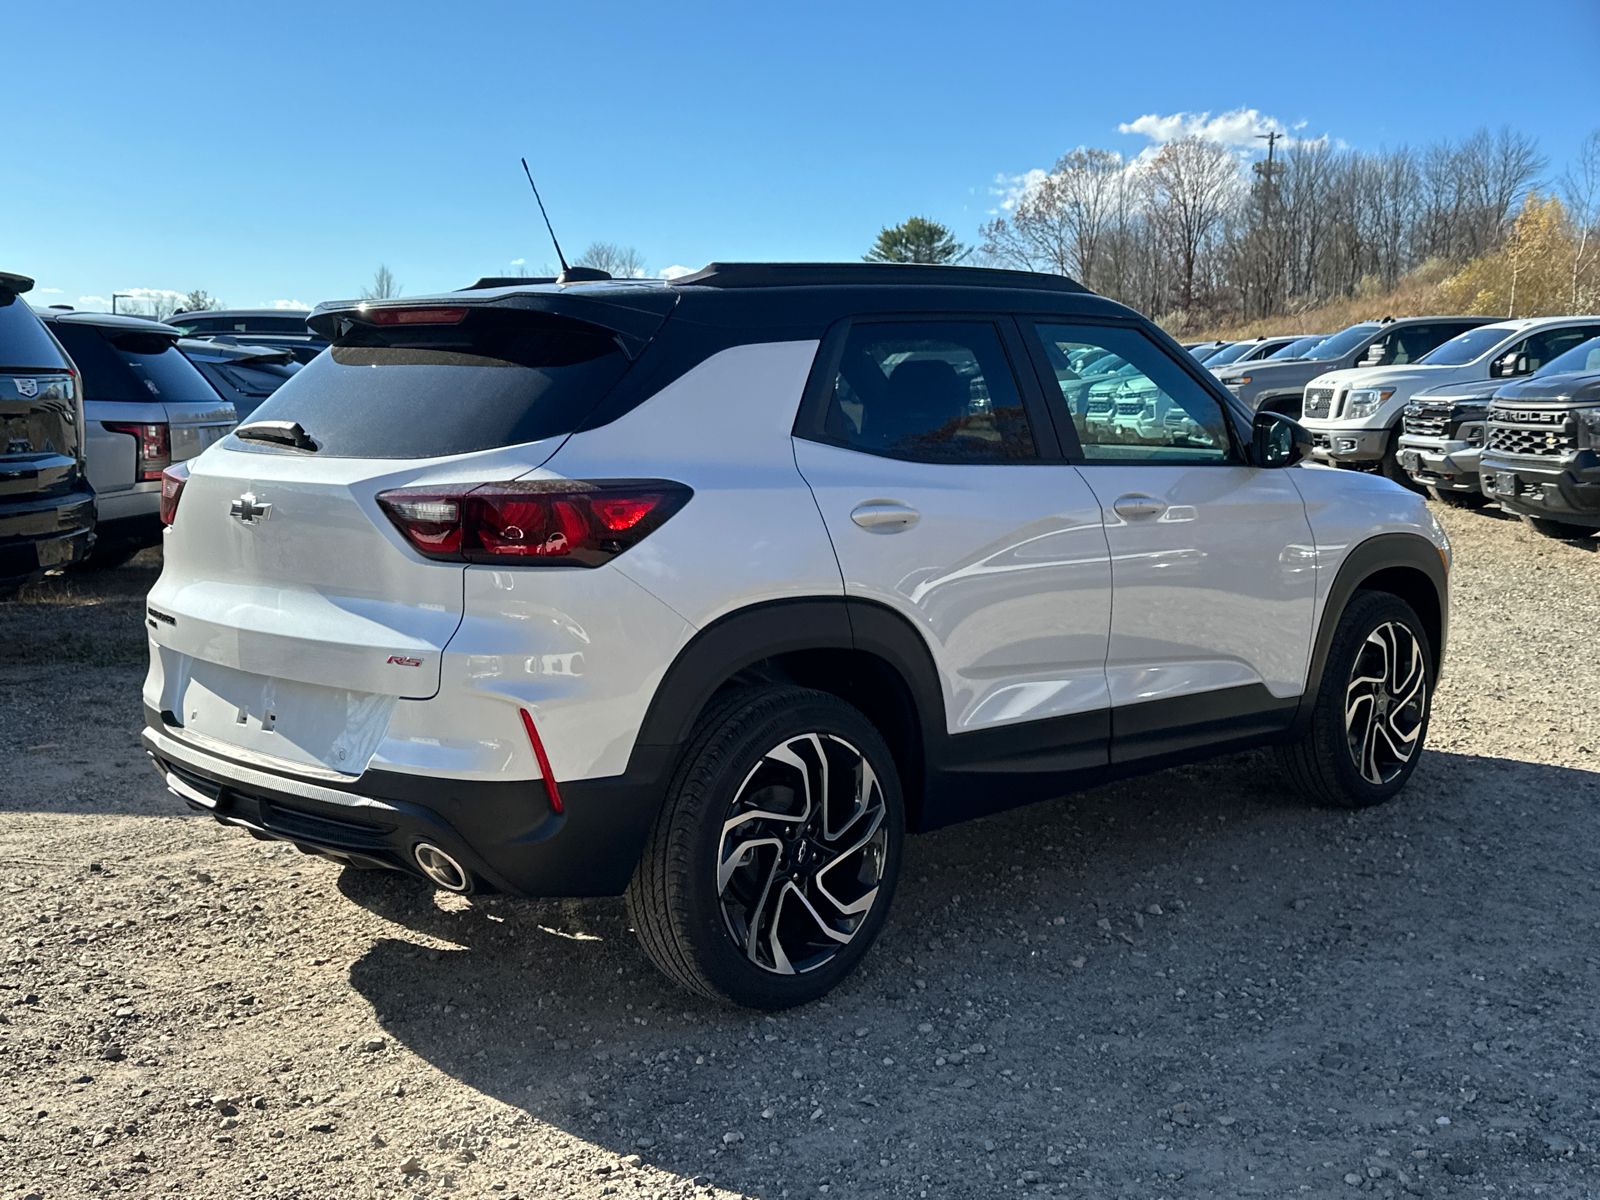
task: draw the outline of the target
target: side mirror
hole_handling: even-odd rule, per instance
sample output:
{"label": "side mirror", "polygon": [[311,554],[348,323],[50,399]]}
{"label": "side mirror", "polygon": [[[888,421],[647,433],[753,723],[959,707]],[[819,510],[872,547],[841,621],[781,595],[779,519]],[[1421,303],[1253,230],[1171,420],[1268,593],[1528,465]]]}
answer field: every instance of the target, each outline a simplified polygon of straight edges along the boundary
{"label": "side mirror", "polygon": [[1283,414],[1269,411],[1256,412],[1252,423],[1251,458],[1253,465],[1266,468],[1280,468],[1295,465],[1310,453],[1312,445],[1311,434],[1297,422]]}
{"label": "side mirror", "polygon": [[1502,378],[1516,374],[1519,361],[1519,357],[1514,350],[1491,363],[1489,373],[1491,378]]}

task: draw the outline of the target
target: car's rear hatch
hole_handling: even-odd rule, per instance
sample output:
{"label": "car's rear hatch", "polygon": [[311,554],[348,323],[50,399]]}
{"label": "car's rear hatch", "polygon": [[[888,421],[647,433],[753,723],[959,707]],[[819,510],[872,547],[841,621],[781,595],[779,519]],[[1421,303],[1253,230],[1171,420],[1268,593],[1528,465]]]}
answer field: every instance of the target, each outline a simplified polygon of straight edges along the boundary
{"label": "car's rear hatch", "polygon": [[72,367],[20,294],[32,284],[22,277],[0,274],[0,504],[67,494],[79,486],[81,434],[79,405]]}
{"label": "car's rear hatch", "polygon": [[626,371],[631,360],[609,331],[535,312],[476,311],[467,316],[453,307],[434,326],[408,317],[405,324],[381,326],[362,313],[350,318],[335,345],[277,390],[242,427],[193,464],[168,533],[163,573],[149,599],[151,636],[159,646],[162,709],[189,732],[275,757],[347,773],[364,770],[397,699],[428,699],[439,689],[442,654],[463,617],[464,565],[424,559],[400,536],[375,499],[388,488],[515,479],[542,464]]}

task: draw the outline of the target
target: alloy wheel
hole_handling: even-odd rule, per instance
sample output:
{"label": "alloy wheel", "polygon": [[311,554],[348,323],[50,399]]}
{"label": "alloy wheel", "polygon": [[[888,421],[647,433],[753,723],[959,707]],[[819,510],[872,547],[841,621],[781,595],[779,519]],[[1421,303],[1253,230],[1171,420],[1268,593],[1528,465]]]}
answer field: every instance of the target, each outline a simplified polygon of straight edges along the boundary
{"label": "alloy wheel", "polygon": [[888,837],[885,800],[881,784],[866,757],[854,745],[832,734],[807,733],[788,739],[767,751],[749,772],[735,795],[722,828],[717,857],[716,891],[727,931],[742,953],[758,967],[781,976],[803,973],[825,965],[855,938],[876,901],[887,863]]}
{"label": "alloy wheel", "polygon": [[1413,632],[1403,624],[1386,621],[1371,632],[1357,653],[1345,696],[1345,729],[1350,753],[1364,780],[1376,786],[1386,785],[1404,770],[1417,750],[1427,711],[1427,674],[1424,650]]}

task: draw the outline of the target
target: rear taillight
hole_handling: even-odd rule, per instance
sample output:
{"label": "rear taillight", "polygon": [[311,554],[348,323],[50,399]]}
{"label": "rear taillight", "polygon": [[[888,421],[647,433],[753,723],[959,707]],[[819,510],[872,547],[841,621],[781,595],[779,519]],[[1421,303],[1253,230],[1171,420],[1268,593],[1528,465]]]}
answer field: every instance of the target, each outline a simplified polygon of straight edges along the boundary
{"label": "rear taillight", "polygon": [[167,467],[160,474],[161,489],[160,494],[160,519],[163,525],[171,525],[174,521],[183,489],[190,473],[187,463],[181,462]]}
{"label": "rear taillight", "polygon": [[136,477],[138,481],[153,481],[162,478],[163,471],[171,463],[170,442],[170,426],[165,423],[142,423],[102,422],[103,426],[109,431],[131,435],[136,439],[138,458]]}
{"label": "rear taillight", "polygon": [[389,490],[376,496],[380,506],[417,552],[437,560],[542,566],[599,566],[631,548],[683,507],[694,493],[685,485],[663,480],[552,480]]}

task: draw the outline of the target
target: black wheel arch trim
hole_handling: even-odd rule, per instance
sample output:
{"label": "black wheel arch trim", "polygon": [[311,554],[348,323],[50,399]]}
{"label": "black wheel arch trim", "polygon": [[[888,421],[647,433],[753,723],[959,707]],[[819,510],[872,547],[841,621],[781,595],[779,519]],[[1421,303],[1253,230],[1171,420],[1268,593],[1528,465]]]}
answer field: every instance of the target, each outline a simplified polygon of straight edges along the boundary
{"label": "black wheel arch trim", "polygon": [[[1308,731],[1334,633],[1352,597],[1361,589],[1388,591],[1401,597],[1417,611],[1429,639],[1435,683],[1442,672],[1449,619],[1448,576],[1439,547],[1424,537],[1415,533],[1393,532],[1375,535],[1359,543],[1344,556],[1329,590],[1315,634],[1307,677],[1290,735],[1297,738]],[[1417,603],[1418,599],[1432,599],[1432,611]],[[1420,574],[1426,584],[1414,578]]]}

